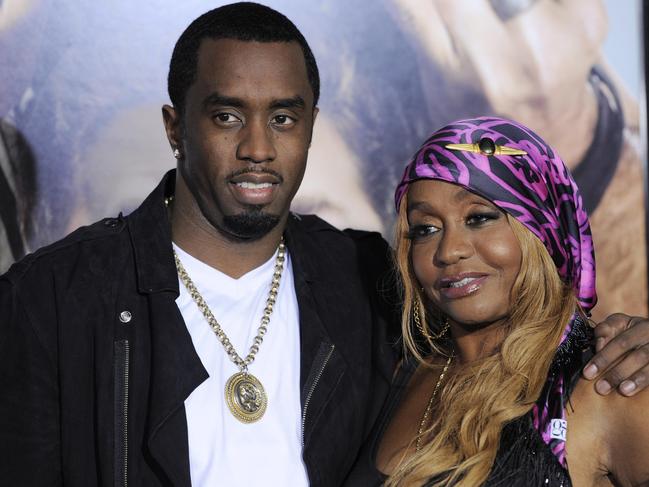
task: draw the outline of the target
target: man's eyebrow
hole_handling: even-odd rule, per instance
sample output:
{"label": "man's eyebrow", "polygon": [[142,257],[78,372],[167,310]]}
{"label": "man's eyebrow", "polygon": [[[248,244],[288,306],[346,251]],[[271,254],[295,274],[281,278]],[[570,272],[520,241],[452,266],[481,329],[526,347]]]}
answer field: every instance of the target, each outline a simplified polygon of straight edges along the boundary
{"label": "man's eyebrow", "polygon": [[304,108],[306,105],[304,100],[301,96],[297,95],[290,98],[273,100],[270,105],[270,109],[287,108]]}
{"label": "man's eyebrow", "polygon": [[[217,92],[213,92],[204,99],[202,104],[204,108],[208,109],[214,106],[229,106],[238,108],[242,108],[245,106],[245,102],[240,98],[223,95]],[[297,95],[290,98],[275,99],[271,101],[269,105],[270,109],[291,108],[303,108],[307,105],[301,96]]]}
{"label": "man's eyebrow", "polygon": [[239,98],[222,95],[217,92],[213,92],[204,99],[202,104],[204,108],[209,108],[213,106],[230,106],[240,108],[244,106],[244,102]]}

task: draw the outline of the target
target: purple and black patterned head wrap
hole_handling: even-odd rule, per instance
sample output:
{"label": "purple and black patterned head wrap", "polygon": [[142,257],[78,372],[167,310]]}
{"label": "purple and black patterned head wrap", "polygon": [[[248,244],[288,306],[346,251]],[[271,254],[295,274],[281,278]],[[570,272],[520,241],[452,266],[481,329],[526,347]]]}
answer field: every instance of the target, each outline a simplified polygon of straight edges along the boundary
{"label": "purple and black patterned head wrap", "polygon": [[[403,177],[396,190],[395,199],[397,210],[411,183],[423,179],[433,179],[456,184],[488,200],[515,218],[540,239],[551,256],[562,279],[574,287],[579,304],[587,312],[596,304],[595,275],[595,263],[590,226],[582,202],[582,198],[572,177],[558,154],[531,130],[515,122],[495,117],[481,117],[452,123],[438,130],[422,145],[406,168]],[[570,379],[567,374],[559,374],[549,377],[539,402],[533,409],[535,426],[561,463],[565,466],[565,409]],[[494,145],[523,150],[528,155],[484,155],[493,151]],[[485,150],[478,153],[448,149],[447,144],[480,144]],[[572,327],[572,322],[567,325],[564,340]]]}
{"label": "purple and black patterned head wrap", "polygon": [[[591,232],[587,216],[583,208],[581,195],[572,177],[558,154],[531,130],[513,121],[494,117],[482,117],[452,123],[438,130],[422,145],[406,168],[403,177],[396,190],[395,199],[397,210],[410,183],[423,179],[433,179],[457,184],[488,200],[518,220],[541,240],[552,258],[562,279],[574,286],[579,303],[586,312],[596,304],[595,277],[595,264]],[[461,143],[478,143],[483,139],[489,139],[497,145],[525,150],[527,155],[488,155],[447,149],[445,145]]]}

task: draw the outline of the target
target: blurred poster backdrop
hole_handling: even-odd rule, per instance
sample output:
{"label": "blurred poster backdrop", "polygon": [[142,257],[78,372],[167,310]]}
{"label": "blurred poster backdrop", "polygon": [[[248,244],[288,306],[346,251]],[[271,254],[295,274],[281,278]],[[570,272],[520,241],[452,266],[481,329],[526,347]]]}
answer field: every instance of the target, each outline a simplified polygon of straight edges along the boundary
{"label": "blurred poster backdrop", "polygon": [[[318,60],[322,79],[322,97],[306,177],[294,205],[294,211],[319,214],[336,225],[379,230],[392,241],[393,189],[408,159],[430,133],[447,122],[462,117],[496,114],[517,119],[535,130],[559,151],[581,186],[593,226],[598,265],[599,317],[615,309],[647,316],[647,293],[643,151],[639,122],[644,91],[642,63],[641,2],[634,0],[369,0],[265,0],[267,4],[287,14],[303,31]],[[164,135],[160,107],[167,102],[166,75],[173,44],[188,23],[203,12],[228,2],[196,0],[113,0],[101,3],[72,0],[0,0],[0,272],[16,258],[99,218],[133,210],[175,162]]]}

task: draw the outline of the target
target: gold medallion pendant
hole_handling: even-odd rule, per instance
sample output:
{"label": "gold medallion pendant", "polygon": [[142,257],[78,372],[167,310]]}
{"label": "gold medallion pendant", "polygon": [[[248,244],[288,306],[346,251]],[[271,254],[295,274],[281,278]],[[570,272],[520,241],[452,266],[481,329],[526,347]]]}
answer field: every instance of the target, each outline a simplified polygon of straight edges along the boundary
{"label": "gold medallion pendant", "polygon": [[225,396],[228,407],[233,415],[240,421],[244,423],[252,423],[257,421],[264,415],[267,405],[267,397],[264,389],[260,381],[254,376],[246,372],[238,372],[231,376],[228,380],[225,387]]}
{"label": "gold medallion pendant", "polygon": [[266,303],[259,327],[247,356],[243,358],[237,353],[229,339],[212,313],[209,307],[187,273],[174,249],[174,257],[178,274],[185,287],[200,310],[230,359],[240,370],[228,379],[225,389],[225,396],[227,405],[233,415],[243,423],[252,423],[261,419],[267,408],[267,395],[260,381],[254,376],[248,373],[248,366],[252,364],[267,332],[274,306],[277,301],[284,262],[286,249],[283,237],[281,237],[277,252],[274,270]]}

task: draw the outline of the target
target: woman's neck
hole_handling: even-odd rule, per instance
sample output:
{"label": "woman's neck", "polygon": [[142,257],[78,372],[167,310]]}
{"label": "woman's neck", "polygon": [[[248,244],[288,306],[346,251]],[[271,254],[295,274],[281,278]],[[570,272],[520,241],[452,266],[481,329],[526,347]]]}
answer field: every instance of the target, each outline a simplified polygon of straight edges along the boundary
{"label": "woman's neck", "polygon": [[474,362],[489,356],[493,354],[500,346],[504,340],[505,332],[504,328],[505,320],[501,320],[487,324],[460,324],[451,322],[450,330],[458,363],[464,364]]}

